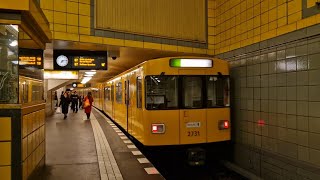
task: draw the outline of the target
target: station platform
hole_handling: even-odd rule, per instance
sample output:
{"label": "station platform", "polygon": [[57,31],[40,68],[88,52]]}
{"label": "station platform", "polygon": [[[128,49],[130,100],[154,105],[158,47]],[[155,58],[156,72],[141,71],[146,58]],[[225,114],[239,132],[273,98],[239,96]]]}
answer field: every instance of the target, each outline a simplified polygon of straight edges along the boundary
{"label": "station platform", "polygon": [[86,116],[82,109],[76,113],[69,111],[67,119],[63,120],[63,114],[56,114],[46,119],[46,165],[44,170],[39,179],[53,180],[57,179],[62,180],[78,180],[82,179],[89,180],[120,180],[124,179],[133,180],[137,179],[152,180],[164,179],[157,170],[122,131],[109,119],[99,111],[93,108],[91,115],[91,120],[86,120]]}

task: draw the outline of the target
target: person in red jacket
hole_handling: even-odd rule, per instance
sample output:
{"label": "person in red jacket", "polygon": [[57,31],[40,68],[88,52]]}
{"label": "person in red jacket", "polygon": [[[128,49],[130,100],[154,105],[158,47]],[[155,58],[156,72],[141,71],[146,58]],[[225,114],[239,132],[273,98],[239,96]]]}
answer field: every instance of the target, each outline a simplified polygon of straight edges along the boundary
{"label": "person in red jacket", "polygon": [[83,107],[85,112],[87,116],[87,120],[90,120],[90,116],[92,108],[93,99],[92,94],[91,92],[88,92],[87,96],[84,98],[83,103]]}

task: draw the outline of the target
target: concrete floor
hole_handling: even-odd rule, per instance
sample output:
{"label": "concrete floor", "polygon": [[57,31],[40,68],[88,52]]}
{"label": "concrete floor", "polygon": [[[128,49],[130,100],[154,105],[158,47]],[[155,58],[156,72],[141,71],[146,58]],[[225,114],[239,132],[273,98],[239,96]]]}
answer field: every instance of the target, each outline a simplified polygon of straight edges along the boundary
{"label": "concrete floor", "polygon": [[55,180],[96,180],[100,179],[99,169],[94,137],[91,125],[91,122],[83,120],[85,115],[82,110],[77,113],[69,112],[68,118],[63,121],[63,114],[56,114],[47,118],[46,125],[46,165],[45,170],[40,179]]}

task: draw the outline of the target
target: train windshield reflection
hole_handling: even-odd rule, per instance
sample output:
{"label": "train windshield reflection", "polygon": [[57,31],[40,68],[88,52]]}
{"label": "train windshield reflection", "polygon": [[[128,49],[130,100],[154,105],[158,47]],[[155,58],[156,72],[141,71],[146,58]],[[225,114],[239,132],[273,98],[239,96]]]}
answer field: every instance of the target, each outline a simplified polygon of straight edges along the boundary
{"label": "train windshield reflection", "polygon": [[149,109],[174,109],[178,108],[178,77],[176,76],[147,76],[146,79],[146,96],[147,94],[146,101],[146,108]]}

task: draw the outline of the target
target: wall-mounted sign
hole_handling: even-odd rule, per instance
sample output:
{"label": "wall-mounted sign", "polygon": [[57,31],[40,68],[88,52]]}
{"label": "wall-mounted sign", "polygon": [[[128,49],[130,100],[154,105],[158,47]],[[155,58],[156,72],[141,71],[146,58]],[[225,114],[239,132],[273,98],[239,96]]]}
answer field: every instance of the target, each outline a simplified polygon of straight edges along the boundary
{"label": "wall-mounted sign", "polygon": [[57,70],[107,70],[107,52],[103,51],[86,51],[64,50],[54,50],[54,69]]}
{"label": "wall-mounted sign", "polygon": [[78,73],[78,71],[51,71],[48,70],[44,71],[44,79],[77,79],[79,78]]}
{"label": "wall-mounted sign", "polygon": [[35,49],[26,49],[20,48],[19,51],[19,65],[20,69],[22,68],[29,67],[33,67],[39,69],[43,69],[43,50]]}

